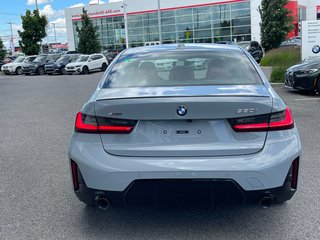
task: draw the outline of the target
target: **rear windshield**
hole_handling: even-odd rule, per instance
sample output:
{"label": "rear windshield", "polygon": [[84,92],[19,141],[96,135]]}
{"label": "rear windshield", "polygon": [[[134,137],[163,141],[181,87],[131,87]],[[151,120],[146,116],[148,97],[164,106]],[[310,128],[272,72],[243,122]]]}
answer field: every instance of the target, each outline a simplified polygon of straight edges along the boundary
{"label": "rear windshield", "polygon": [[261,80],[254,67],[245,54],[239,51],[231,51],[226,50],[222,51],[208,52],[183,51],[179,52],[151,53],[128,55],[122,56],[113,67],[104,85],[104,88],[142,87],[171,86],[206,85],[253,85],[262,84]]}

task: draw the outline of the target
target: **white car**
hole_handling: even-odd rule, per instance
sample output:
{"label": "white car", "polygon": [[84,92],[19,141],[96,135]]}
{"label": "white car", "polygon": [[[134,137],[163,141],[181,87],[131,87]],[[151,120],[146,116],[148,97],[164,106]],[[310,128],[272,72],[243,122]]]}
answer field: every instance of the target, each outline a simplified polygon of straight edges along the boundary
{"label": "white car", "polygon": [[94,54],[90,55],[81,55],[75,62],[67,64],[65,68],[67,74],[71,74],[78,73],[87,74],[92,71],[98,70],[105,71],[108,65],[108,61],[107,60],[103,54]]}
{"label": "white car", "polygon": [[20,57],[16,58],[14,62],[3,65],[1,70],[6,74],[8,75],[12,73],[19,75],[20,75],[23,73],[22,68],[25,64],[30,63],[37,57],[35,56],[22,56]]}

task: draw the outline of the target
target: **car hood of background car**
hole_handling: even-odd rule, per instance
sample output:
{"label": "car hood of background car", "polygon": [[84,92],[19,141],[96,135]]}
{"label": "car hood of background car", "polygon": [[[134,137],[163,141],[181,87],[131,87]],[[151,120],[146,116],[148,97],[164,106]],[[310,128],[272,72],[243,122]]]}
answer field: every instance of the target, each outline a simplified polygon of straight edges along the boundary
{"label": "car hood of background car", "polygon": [[75,63],[70,63],[66,65],[72,67],[73,67],[81,65],[81,66],[85,64],[87,62],[73,62]]}
{"label": "car hood of background car", "polygon": [[320,62],[314,62],[306,61],[308,62],[304,62],[291,66],[292,67],[288,68],[288,71],[293,70],[295,71],[300,70],[304,70],[320,66]]}
{"label": "car hood of background car", "polygon": [[22,63],[17,63],[11,62],[13,63],[8,63],[3,65],[3,66],[10,67],[15,67],[25,65]]}

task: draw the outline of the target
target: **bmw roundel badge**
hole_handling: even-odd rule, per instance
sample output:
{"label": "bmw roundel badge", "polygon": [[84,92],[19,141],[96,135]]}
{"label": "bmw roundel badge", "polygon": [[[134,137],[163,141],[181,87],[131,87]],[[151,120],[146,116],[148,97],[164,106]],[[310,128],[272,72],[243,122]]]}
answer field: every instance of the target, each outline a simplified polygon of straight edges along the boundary
{"label": "bmw roundel badge", "polygon": [[182,105],[180,105],[177,109],[177,114],[180,116],[185,116],[187,114],[187,110],[186,106]]}

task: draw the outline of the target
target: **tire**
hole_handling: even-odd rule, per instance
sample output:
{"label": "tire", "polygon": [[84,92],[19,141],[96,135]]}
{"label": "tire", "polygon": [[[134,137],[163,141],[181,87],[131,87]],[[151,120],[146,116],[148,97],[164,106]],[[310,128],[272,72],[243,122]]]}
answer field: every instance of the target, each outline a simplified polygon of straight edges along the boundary
{"label": "tire", "polygon": [[8,72],[4,73],[6,75],[10,75],[10,73],[6,73]]}
{"label": "tire", "polygon": [[61,71],[62,76],[63,75],[67,75],[67,71],[63,68]]}
{"label": "tire", "polygon": [[105,63],[103,63],[101,68],[101,72],[102,70],[104,72],[107,68],[107,64]]}
{"label": "tire", "polygon": [[89,74],[89,70],[87,66],[84,66],[82,69],[82,73],[85,74]]}
{"label": "tire", "polygon": [[39,75],[43,75],[44,74],[44,70],[43,67],[39,67],[37,71],[37,72]]}
{"label": "tire", "polygon": [[20,75],[24,72],[23,71],[21,67],[17,67],[15,71],[16,75]]}

